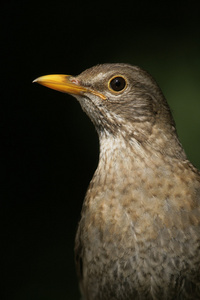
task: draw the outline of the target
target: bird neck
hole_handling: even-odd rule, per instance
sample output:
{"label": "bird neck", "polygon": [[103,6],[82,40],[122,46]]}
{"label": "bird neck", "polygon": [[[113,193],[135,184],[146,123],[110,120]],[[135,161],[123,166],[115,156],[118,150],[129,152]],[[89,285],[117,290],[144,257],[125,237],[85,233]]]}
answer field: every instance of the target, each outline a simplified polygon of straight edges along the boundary
{"label": "bird neck", "polygon": [[[140,129],[141,124],[135,125],[136,130],[133,132],[132,133],[125,131],[118,134],[114,134],[104,131],[99,133],[100,147],[100,161],[104,162],[104,161],[109,159],[113,160],[114,158],[118,161],[125,158],[134,162],[137,158],[141,157],[148,157],[149,159],[153,157],[161,157],[161,162],[163,158],[168,159],[178,159],[183,161],[187,160],[187,158],[183,148],[178,138],[175,127],[170,124],[164,124],[163,126],[160,124],[154,124],[151,129],[147,133]],[[134,133],[138,131],[143,131],[142,140],[139,134]]]}
{"label": "bird neck", "polygon": [[[99,186],[105,185],[109,186],[111,183],[117,186],[121,182],[123,187],[123,181],[126,180],[126,175],[129,182],[130,178],[134,182],[138,180],[137,174],[145,179],[146,177],[151,178],[151,176],[162,176],[163,172],[170,176],[172,170],[164,172],[165,167],[169,164],[175,167],[178,162],[186,164],[188,163],[186,156],[175,134],[165,145],[165,142],[169,137],[166,136],[161,139],[161,138],[154,139],[153,135],[158,135],[156,130],[146,142],[142,143],[133,138],[129,140],[125,139],[122,135],[116,136],[109,134],[102,134],[100,137],[100,147],[99,164],[92,180],[92,185]],[[159,169],[161,173],[157,174]]]}
{"label": "bird neck", "polygon": [[162,124],[156,123],[152,128],[151,134],[148,137],[143,145],[147,144],[149,149],[154,151],[158,154],[159,153],[163,156],[171,160],[172,159],[183,161],[187,160],[187,158],[184,150],[178,138],[175,126],[171,124],[166,123]]}

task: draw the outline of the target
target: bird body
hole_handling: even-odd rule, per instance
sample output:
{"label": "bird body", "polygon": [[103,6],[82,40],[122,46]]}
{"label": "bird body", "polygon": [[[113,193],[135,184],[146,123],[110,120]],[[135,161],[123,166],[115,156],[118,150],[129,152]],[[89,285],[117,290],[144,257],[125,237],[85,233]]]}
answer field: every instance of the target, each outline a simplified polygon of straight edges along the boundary
{"label": "bird body", "polygon": [[[199,187],[199,181],[189,162],[181,163],[176,159],[170,161],[171,166],[163,159],[162,155],[156,155],[138,145],[135,153],[132,145],[127,145],[121,141],[122,148],[118,149],[119,141],[112,141],[114,147],[103,151],[105,157],[100,157],[99,165],[91,182],[84,202],[82,215],[76,239],[76,248],[78,264],[82,265],[80,273],[81,283],[81,288],[87,299],[176,299],[176,296],[184,292],[183,286],[186,279],[192,282],[193,275],[199,272],[199,207],[198,202],[194,200]],[[191,284],[187,291],[190,297],[196,288]],[[195,266],[191,272],[190,264]],[[183,295],[181,299],[187,299]],[[125,174],[132,174],[131,177]],[[115,166],[111,167],[114,162]]]}
{"label": "bird body", "polygon": [[[89,186],[84,202],[75,242],[75,249],[77,269],[81,292],[85,300],[106,300],[163,299],[167,300],[176,299],[200,299],[200,174],[188,160],[177,136],[174,122],[168,104],[154,80],[144,71],[137,67],[124,64],[105,64],[88,69],[76,77],[69,78],[69,85],[83,87],[82,92],[75,90],[76,97],[83,109],[93,121],[99,135],[100,147],[99,164]],[[46,79],[41,83],[45,85]]]}

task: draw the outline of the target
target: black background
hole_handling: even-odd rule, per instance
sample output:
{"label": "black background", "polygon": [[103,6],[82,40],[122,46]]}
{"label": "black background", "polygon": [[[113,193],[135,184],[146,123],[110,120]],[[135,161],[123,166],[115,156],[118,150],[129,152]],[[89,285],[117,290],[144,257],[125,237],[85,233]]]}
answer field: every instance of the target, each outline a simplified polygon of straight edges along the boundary
{"label": "black background", "polygon": [[90,2],[82,1],[8,1],[1,4],[1,107],[0,111],[1,123],[1,169],[2,178],[0,182],[1,200],[0,204],[1,230],[0,250],[2,248],[0,272],[2,274],[0,299],[43,300],[79,299],[79,294],[74,265],[73,250],[75,232],[80,215],[81,205],[89,182],[98,162],[98,139],[92,124],[73,97],[30,83],[38,76],[55,73],[71,74],[75,75],[87,68],[99,63],[108,62],[125,62],[141,66],[147,70],[156,78],[171,106],[177,125],[179,135],[190,160],[199,168],[200,130],[200,36],[198,3],[194,1],[183,2],[155,1]]}

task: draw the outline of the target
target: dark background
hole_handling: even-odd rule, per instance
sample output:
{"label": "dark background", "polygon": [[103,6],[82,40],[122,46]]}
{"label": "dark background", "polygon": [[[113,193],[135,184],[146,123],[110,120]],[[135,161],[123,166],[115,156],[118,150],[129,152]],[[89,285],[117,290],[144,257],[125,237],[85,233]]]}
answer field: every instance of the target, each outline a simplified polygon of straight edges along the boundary
{"label": "dark background", "polygon": [[47,74],[60,73],[76,75],[85,69],[98,63],[109,62],[125,62],[141,66],[147,70],[156,78],[171,106],[177,125],[179,135],[190,160],[200,168],[199,154],[200,144],[200,43],[199,10],[197,1],[180,2],[156,1],[89,2],[83,1],[14,1],[8,0],[1,4],[1,99],[0,104],[1,134],[0,138],[2,175],[0,186],[1,197],[0,206],[1,231],[0,246],[2,250],[0,272],[2,276],[0,294],[0,299],[43,300],[79,299],[79,295],[73,257],[74,238],[84,195],[98,161],[98,139],[92,124],[73,97],[31,83],[36,77]]}

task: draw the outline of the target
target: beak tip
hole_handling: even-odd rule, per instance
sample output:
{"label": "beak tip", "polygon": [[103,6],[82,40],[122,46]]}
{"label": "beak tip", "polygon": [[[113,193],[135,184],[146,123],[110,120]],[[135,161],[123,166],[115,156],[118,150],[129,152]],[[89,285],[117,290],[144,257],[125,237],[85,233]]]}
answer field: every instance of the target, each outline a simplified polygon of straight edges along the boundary
{"label": "beak tip", "polygon": [[32,83],[36,83],[38,80],[38,78],[37,78],[33,80]]}

